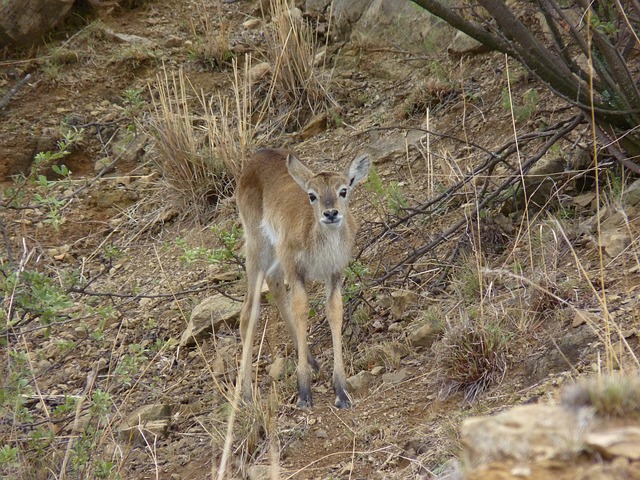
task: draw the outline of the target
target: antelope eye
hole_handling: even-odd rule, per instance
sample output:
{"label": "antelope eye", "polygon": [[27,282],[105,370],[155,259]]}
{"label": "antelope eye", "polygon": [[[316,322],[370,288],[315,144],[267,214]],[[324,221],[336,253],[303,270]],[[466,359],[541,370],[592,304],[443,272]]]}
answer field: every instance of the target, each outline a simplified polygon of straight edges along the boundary
{"label": "antelope eye", "polygon": [[340,197],[345,198],[346,198],[348,192],[347,188],[342,188],[339,193]]}
{"label": "antelope eye", "polygon": [[317,196],[313,193],[311,191],[308,195],[310,202],[313,203],[317,200]]}

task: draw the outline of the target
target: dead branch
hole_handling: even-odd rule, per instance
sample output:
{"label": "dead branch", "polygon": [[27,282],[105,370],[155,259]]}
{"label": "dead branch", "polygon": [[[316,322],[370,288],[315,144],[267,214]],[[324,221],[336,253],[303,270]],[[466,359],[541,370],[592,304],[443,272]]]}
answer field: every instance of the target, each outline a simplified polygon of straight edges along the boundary
{"label": "dead branch", "polygon": [[[387,270],[385,274],[373,280],[369,286],[380,285],[390,278],[400,273],[407,266],[411,267],[414,263],[426,254],[452,237],[463,226],[475,220],[478,212],[497,199],[502,192],[522,180],[521,173],[517,172],[511,175],[487,196],[478,198],[470,211],[469,216],[464,216],[444,232],[438,235],[425,245],[416,249],[395,265]],[[562,122],[565,126],[556,131],[535,155],[522,164],[522,171],[526,172],[558,141],[569,133],[584,121],[584,115],[580,113],[569,119]],[[422,210],[416,210],[394,224],[398,226],[419,213],[426,213],[425,209],[438,202],[430,199]],[[456,187],[460,188],[470,179],[468,175],[464,180],[458,183]],[[438,195],[439,201],[450,197],[452,193]],[[387,231],[392,230],[390,225]],[[453,191],[449,188],[448,192]]]}

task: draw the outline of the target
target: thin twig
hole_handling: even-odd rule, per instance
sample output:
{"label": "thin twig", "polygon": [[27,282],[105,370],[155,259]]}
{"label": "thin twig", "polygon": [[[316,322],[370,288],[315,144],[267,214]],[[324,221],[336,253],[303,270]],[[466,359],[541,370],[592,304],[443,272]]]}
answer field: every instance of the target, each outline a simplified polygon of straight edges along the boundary
{"label": "thin twig", "polygon": [[11,100],[17,93],[31,78],[31,74],[29,73],[13,87],[9,91],[0,101],[0,112],[4,110],[7,106]]}

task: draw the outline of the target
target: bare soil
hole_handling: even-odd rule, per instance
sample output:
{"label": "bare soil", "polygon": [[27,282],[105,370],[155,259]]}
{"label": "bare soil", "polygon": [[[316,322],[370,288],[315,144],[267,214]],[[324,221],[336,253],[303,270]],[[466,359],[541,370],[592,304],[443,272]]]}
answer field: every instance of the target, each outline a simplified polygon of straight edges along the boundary
{"label": "bare soil", "polygon": [[[36,320],[9,335],[5,351],[17,347],[29,353],[35,386],[44,406],[31,405],[37,418],[56,407],[56,396],[101,390],[111,395],[110,423],[91,449],[92,459],[113,459],[120,478],[212,478],[220,459],[240,345],[236,326],[225,327],[193,348],[176,348],[193,306],[219,289],[239,300],[243,297],[243,273],[241,267],[184,260],[185,248],[220,248],[209,226],[227,229],[238,223],[232,198],[218,204],[206,226],[173,211],[164,198],[147,121],[163,66],[174,72],[181,66],[196,89],[211,95],[229,92],[233,74],[229,63],[218,64],[198,53],[198,20],[205,11],[213,23],[227,26],[232,53],[260,52],[261,33],[241,26],[247,19],[260,16],[257,1],[205,4],[196,0],[149,1],[134,9],[107,11],[71,21],[38,51],[14,53],[0,62],[0,87],[4,93],[29,72],[33,76],[0,114],[0,179],[6,189],[12,185],[12,175],[28,171],[36,153],[55,150],[62,124],[84,128],[84,140],[62,161],[72,172],[71,181],[52,188],[58,195],[73,194],[57,231],[38,209],[3,209],[2,263],[19,262],[46,273],[60,285],[73,285],[73,308],[46,330]],[[259,478],[253,465],[279,464],[280,478],[311,479],[433,478],[445,472],[460,451],[457,428],[464,417],[493,412],[515,403],[556,399],[562,384],[598,369],[614,351],[621,366],[632,365],[638,350],[638,280],[635,250],[604,262],[578,226],[596,214],[589,205],[566,220],[567,244],[546,214],[529,218],[520,212],[507,217],[512,231],[489,220],[464,228],[402,273],[364,291],[359,301],[348,302],[344,350],[350,375],[379,366],[388,376],[376,375],[369,387],[355,393],[352,410],[335,410],[330,382],[332,359],[330,333],[322,314],[321,295],[314,296],[310,343],[322,366],[313,386],[315,407],[308,410],[295,409],[295,377],[291,344],[273,306],[265,302],[260,330],[265,332],[257,364],[261,401],[237,415],[231,470],[236,477]],[[455,60],[443,52],[405,52],[374,39],[329,43],[334,59],[333,82],[339,120],[304,142],[292,132],[271,137],[266,144],[292,147],[309,163],[340,169],[360,151],[405,139],[407,128],[425,128],[470,142],[432,135],[398,155],[380,159],[375,167],[385,187],[392,186],[408,207],[417,206],[454,183],[488,156],[470,143],[493,151],[515,138],[570,117],[570,109],[497,53]],[[359,262],[368,268],[361,281],[365,286],[452,225],[472,202],[475,192],[465,189],[440,209],[424,213],[371,243],[386,225],[412,210],[394,211],[392,189],[380,194],[363,186],[355,196],[356,212],[362,224],[358,239]],[[438,357],[447,346],[412,346],[407,337],[435,311],[445,328],[482,319],[508,323],[511,334],[504,354],[506,373],[471,396],[448,378]],[[116,434],[120,421],[138,407],[158,402],[172,406],[170,428],[154,441],[127,443]],[[588,325],[573,325],[575,308],[601,314],[601,289],[605,289],[617,330],[606,338]],[[529,91],[539,92],[534,113],[513,123],[511,111],[503,106],[507,68],[511,75],[512,96],[521,103]],[[118,159],[117,145],[129,145],[133,130],[146,141],[140,151],[121,156],[107,173],[97,179],[95,163],[102,158]],[[60,461],[67,447],[76,414],[54,425],[60,435],[47,451]],[[15,478],[58,478],[50,463],[24,458],[24,468]],[[23,420],[8,424],[3,418],[3,438],[25,442],[30,428]],[[396,316],[391,314],[392,293],[407,289],[419,296]],[[271,381],[265,369],[279,355],[290,359],[282,379]],[[483,278],[478,292],[464,272],[475,272]],[[523,144],[522,159],[535,152],[541,142]],[[449,262],[451,271],[439,290],[432,287],[443,280],[441,267]],[[122,41],[115,33],[143,37],[143,43]],[[639,222],[634,212],[626,223],[635,235]],[[556,155],[570,155],[571,142],[564,142]],[[92,470],[77,470],[77,478],[92,478]],[[8,353],[2,355],[3,370],[10,374]],[[429,140],[432,168],[424,155]],[[566,196],[582,194],[568,185]],[[541,288],[531,288],[520,275]]]}

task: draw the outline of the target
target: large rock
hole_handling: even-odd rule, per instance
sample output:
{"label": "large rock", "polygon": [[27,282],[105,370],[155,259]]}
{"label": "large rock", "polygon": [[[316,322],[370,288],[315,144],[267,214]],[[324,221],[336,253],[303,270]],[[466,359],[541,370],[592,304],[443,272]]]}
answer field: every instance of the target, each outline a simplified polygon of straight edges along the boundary
{"label": "large rock", "polygon": [[[397,47],[411,51],[418,51],[443,49],[448,45],[455,34],[455,30],[443,21],[433,16],[427,11],[410,0],[334,0],[333,7],[333,13],[336,20],[336,30],[339,36],[363,37],[377,42],[383,40]],[[308,0],[307,10],[320,10],[322,2],[316,0]]]}
{"label": "large rock", "polygon": [[49,31],[63,21],[74,4],[74,0],[3,0],[0,4],[0,49],[11,45],[20,46],[28,46],[42,42]]}
{"label": "large rock", "polygon": [[605,431],[589,433],[586,438],[586,444],[592,449],[596,451],[606,459],[611,459],[617,457],[623,457],[632,460],[640,460],[640,427],[634,426],[618,428]]}
{"label": "large rock", "polygon": [[592,414],[590,408],[575,409],[546,405],[523,405],[494,416],[473,417],[464,421],[461,428],[461,439],[467,459],[472,466],[499,460],[535,461],[557,460],[576,456],[582,447],[582,436],[591,421]]}
{"label": "large rock", "polygon": [[242,303],[230,299],[221,295],[216,295],[207,298],[193,309],[188,326],[182,335],[180,342],[180,347],[195,345],[196,341],[199,341],[211,335],[211,333],[223,325],[227,325],[231,327],[237,326],[240,312],[242,307]]}

